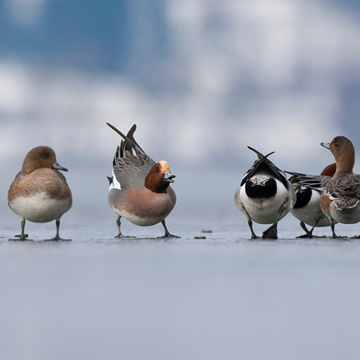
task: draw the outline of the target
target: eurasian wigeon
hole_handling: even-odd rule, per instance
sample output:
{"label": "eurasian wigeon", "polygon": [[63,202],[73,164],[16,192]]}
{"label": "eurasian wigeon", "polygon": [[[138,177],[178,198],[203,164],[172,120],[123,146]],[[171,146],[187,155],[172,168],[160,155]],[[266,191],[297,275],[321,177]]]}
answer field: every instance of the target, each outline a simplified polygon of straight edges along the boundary
{"label": "eurasian wigeon", "polygon": [[320,201],[321,208],[325,215],[329,218],[333,235],[333,238],[338,238],[334,230],[335,222],[346,224],[353,224],[360,221],[360,175],[354,174],[353,169],[355,161],[355,151],[352,142],[344,136],[337,136],[329,143],[321,143],[321,145],[331,151],[336,161],[336,171],[333,177],[327,184],[321,196]]}
{"label": "eurasian wigeon", "polygon": [[46,146],[38,146],[29,151],[24,160],[22,169],[17,175],[9,188],[8,197],[8,204],[11,210],[17,214],[21,220],[21,231],[20,240],[27,240],[24,232],[26,220],[38,223],[56,221],[56,234],[53,240],[64,240],[59,237],[60,217],[72,207],[72,194],[64,176],[58,170],[66,171],[68,170],[58,164],[54,150]]}
{"label": "eurasian wigeon", "polygon": [[[293,209],[289,212],[300,221],[300,225],[305,232],[305,234],[297,237],[300,238],[313,238],[312,234],[315,227],[323,227],[330,226],[330,222],[327,216],[322,211],[320,205],[320,196],[326,185],[336,171],[336,164],[332,163],[323,170],[320,175],[314,175],[285,171],[293,176],[288,180],[293,184],[297,199]],[[305,224],[312,226],[311,230],[307,229]]]}
{"label": "eurasian wigeon", "polygon": [[161,222],[165,231],[164,237],[177,237],[169,233],[165,223],[165,219],[170,213],[174,207],[176,202],[176,195],[170,184],[174,182],[175,175],[171,175],[169,164],[163,160],[156,163],[141,148],[134,138],[134,133],[137,125],[133,125],[126,136],[111,124],[107,123],[107,125],[120,135],[122,139],[120,144],[117,148],[113,161],[112,176],[108,177],[110,185],[108,197],[109,206],[117,216],[116,222],[118,230],[117,238],[123,236],[120,229],[121,224],[120,220],[122,216],[132,223],[141,226],[150,226]]}
{"label": "eurasian wigeon", "polygon": [[254,163],[252,167],[247,171],[242,180],[239,187],[235,193],[234,200],[236,205],[246,216],[251,233],[251,239],[258,238],[253,230],[252,221],[261,224],[273,224],[267,230],[263,232],[262,239],[277,239],[277,224],[292,208],[296,201],[296,196],[293,187],[284,173],[275,166],[268,158],[273,152],[265,156],[253,148],[247,147],[258,155],[258,159]]}

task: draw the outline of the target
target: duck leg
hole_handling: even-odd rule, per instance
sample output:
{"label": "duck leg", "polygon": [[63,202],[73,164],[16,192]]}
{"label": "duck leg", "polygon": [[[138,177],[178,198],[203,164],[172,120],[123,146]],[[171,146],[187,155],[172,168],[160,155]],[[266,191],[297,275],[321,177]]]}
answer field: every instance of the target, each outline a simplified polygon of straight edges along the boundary
{"label": "duck leg", "polygon": [[297,236],[297,238],[312,238],[312,233],[315,226],[309,231],[306,227],[305,223],[302,221],[301,220],[300,225],[305,232],[306,233],[300,236]]}
{"label": "duck leg", "polygon": [[56,219],[56,234],[53,240],[57,240],[57,241],[61,240],[59,233],[60,221],[60,219]]}
{"label": "duck leg", "polygon": [[335,225],[333,219],[329,217],[331,229],[332,231],[332,238],[335,239],[344,238],[344,236],[338,236],[335,232]]}
{"label": "duck leg", "polygon": [[115,238],[122,238],[123,236],[123,234],[122,234],[120,229],[121,225],[121,220],[120,222],[121,216],[117,215],[117,218],[116,223],[118,231],[118,235],[115,236]]}
{"label": "duck leg", "polygon": [[335,225],[332,219],[330,218],[329,217],[330,223],[332,234],[332,238],[338,238],[338,237],[335,232]]}
{"label": "duck leg", "polygon": [[26,237],[24,232],[25,228],[25,219],[23,218],[21,218],[21,233],[20,240],[26,240]]}
{"label": "duck leg", "polygon": [[277,234],[277,222],[276,222],[266,230],[263,233],[262,239],[278,239]]}
{"label": "duck leg", "polygon": [[115,238],[133,238],[130,236],[125,236],[122,234],[120,229],[121,225],[121,220],[120,222],[121,216],[117,215],[117,218],[116,223],[118,231],[118,235],[115,236]]}
{"label": "duck leg", "polygon": [[255,233],[253,229],[253,226],[252,221],[249,217],[248,221],[248,225],[250,229],[251,233],[251,239],[255,239],[259,238]]}
{"label": "duck leg", "polygon": [[[325,235],[321,236],[318,236],[312,235],[313,231],[317,225],[320,220],[322,216],[323,215],[320,215],[313,226],[310,231],[307,230],[304,223],[302,224],[304,225],[303,229],[307,232],[308,232],[309,236],[308,237],[311,238],[326,238],[326,236]],[[305,238],[308,236],[304,236],[306,235],[305,233],[303,236],[297,237],[300,238]]]}
{"label": "duck leg", "polygon": [[71,241],[71,239],[62,239],[59,234],[60,223],[60,219],[56,219],[56,234],[54,238],[50,239],[50,241]]}
{"label": "duck leg", "polygon": [[163,221],[161,221],[162,224],[164,228],[165,232],[164,236],[163,237],[167,238],[171,237],[176,238],[181,238],[178,236],[174,235],[169,232],[166,226],[165,221],[164,219]]}
{"label": "duck leg", "polygon": [[17,241],[18,240],[23,241],[28,240],[30,239],[27,239],[28,236],[29,235],[24,233],[25,229],[25,219],[21,217],[20,216],[21,222],[21,234],[19,235],[15,235],[15,239],[10,239],[8,240],[13,240]]}

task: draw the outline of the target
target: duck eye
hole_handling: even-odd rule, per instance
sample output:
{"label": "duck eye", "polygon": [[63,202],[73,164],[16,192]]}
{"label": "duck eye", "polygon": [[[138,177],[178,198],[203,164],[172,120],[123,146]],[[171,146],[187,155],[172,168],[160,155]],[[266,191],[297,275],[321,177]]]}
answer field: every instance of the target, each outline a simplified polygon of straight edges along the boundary
{"label": "duck eye", "polygon": [[156,168],[156,172],[159,173],[160,172],[160,168]]}
{"label": "duck eye", "polygon": [[50,156],[47,154],[42,154],[41,157],[44,159],[46,159]]}

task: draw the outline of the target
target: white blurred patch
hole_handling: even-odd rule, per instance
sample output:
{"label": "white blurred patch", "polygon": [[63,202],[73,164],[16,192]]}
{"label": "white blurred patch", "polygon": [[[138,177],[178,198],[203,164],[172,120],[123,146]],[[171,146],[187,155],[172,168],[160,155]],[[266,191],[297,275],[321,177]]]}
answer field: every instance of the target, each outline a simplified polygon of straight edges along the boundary
{"label": "white blurred patch", "polygon": [[38,21],[42,13],[44,5],[47,0],[6,0],[7,6],[13,19],[18,25],[26,27],[33,25]]}

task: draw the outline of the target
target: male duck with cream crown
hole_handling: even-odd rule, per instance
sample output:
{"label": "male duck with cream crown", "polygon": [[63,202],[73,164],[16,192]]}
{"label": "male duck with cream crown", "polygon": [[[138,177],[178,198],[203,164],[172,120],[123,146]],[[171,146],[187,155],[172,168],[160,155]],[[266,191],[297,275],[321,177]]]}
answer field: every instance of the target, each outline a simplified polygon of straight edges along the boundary
{"label": "male duck with cream crown", "polygon": [[286,175],[273,164],[268,158],[273,152],[265,156],[253,148],[247,147],[258,155],[258,158],[253,165],[244,176],[239,187],[235,193],[234,200],[236,205],[246,216],[251,233],[251,239],[258,238],[253,230],[252,221],[262,224],[273,224],[263,234],[262,239],[277,239],[277,224],[293,207],[296,201],[296,196],[293,187],[286,177]]}
{"label": "male duck with cream crown", "polygon": [[20,240],[26,240],[26,236],[24,232],[26,220],[38,223],[56,221],[56,235],[53,240],[62,240],[59,235],[60,219],[64,213],[68,211],[72,205],[72,195],[65,178],[58,170],[66,171],[68,170],[57,163],[55,152],[50,147],[44,146],[38,146],[29,151],[24,160],[22,169],[17,175],[11,185],[8,194],[8,204],[12,211],[16,213],[21,219],[21,231]]}
{"label": "male duck with cream crown", "polygon": [[120,135],[122,139],[120,144],[117,148],[113,161],[112,177],[108,177],[110,185],[108,197],[109,206],[116,215],[118,232],[117,237],[123,237],[120,227],[121,223],[120,219],[123,217],[134,224],[141,226],[150,226],[161,222],[165,231],[164,237],[177,237],[169,233],[165,223],[165,219],[170,213],[174,207],[176,202],[176,195],[170,184],[174,182],[175,175],[171,175],[169,164],[164,160],[157,163],[146,154],[139,145],[134,138],[134,133],[136,129],[136,125],[132,126],[127,135],[125,135],[111,124],[107,123],[107,125]]}
{"label": "male duck with cream crown", "polygon": [[360,175],[352,173],[355,161],[355,151],[352,142],[344,136],[337,136],[329,143],[321,143],[322,146],[330,150],[334,157],[336,162],[336,171],[333,177],[327,184],[325,189],[321,195],[320,202],[321,208],[330,221],[333,238],[340,237],[335,234],[334,227],[336,222],[347,224],[352,224],[360,222]]}

